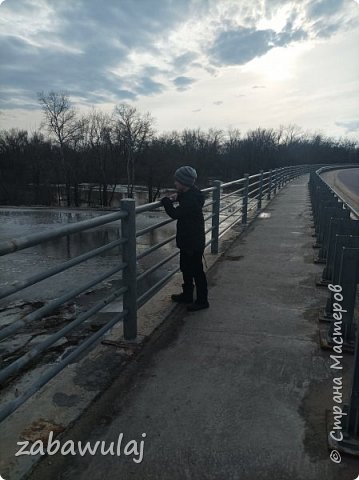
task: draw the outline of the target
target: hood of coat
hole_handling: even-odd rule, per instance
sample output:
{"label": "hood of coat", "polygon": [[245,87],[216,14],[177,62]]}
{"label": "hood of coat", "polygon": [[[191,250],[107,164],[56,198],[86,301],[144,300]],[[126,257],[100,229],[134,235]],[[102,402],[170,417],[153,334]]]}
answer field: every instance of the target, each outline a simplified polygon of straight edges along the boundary
{"label": "hood of coat", "polygon": [[187,197],[191,196],[199,205],[202,208],[205,202],[205,196],[196,186],[192,186],[190,189],[185,192],[180,193],[178,197],[179,203],[183,197]]}

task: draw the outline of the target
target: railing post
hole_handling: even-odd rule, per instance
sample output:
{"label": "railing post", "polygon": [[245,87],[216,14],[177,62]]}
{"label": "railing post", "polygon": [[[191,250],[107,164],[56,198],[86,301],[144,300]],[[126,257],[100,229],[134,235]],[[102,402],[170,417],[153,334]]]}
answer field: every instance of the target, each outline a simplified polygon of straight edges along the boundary
{"label": "railing post", "polygon": [[123,332],[125,340],[131,340],[136,338],[137,334],[137,291],[136,268],[136,222],[135,199],[121,199],[120,206],[121,210],[126,211],[128,215],[121,221],[121,232],[122,238],[126,238],[127,241],[122,245],[122,259],[126,266],[123,271],[123,284],[127,287],[127,291],[123,294],[123,309],[128,311],[124,317],[123,322]]}
{"label": "railing post", "polygon": [[257,208],[260,209],[262,207],[262,203],[263,185],[263,170],[260,170],[260,176],[259,193],[258,204]]}
{"label": "railing post", "polygon": [[247,222],[247,218],[248,200],[249,180],[249,174],[247,173],[245,174],[244,175],[245,180],[244,185],[243,200],[242,209],[242,224],[246,224]]}
{"label": "railing post", "polygon": [[213,215],[212,220],[211,243],[211,254],[218,254],[219,238],[219,214],[220,208],[221,186],[221,181],[217,180],[213,180],[213,185],[214,189],[212,193],[212,198],[213,202],[212,207],[212,213]]}
{"label": "railing post", "polygon": [[272,172],[273,172],[271,168],[270,170],[269,182],[268,187],[267,200],[270,200],[271,198],[272,182]]}
{"label": "railing post", "polygon": [[[359,411],[359,397],[358,393],[359,383],[359,336],[357,332],[354,347],[354,363],[352,373],[351,391],[348,404],[343,404],[341,411],[343,412],[341,426],[342,434],[339,438],[329,434],[328,439],[329,446],[343,452],[358,456],[359,450],[358,446],[359,434],[359,427],[358,423]],[[351,276],[353,304],[355,303],[355,292],[356,286],[359,280],[358,274],[359,262],[359,249],[355,248],[353,249],[347,249],[348,257],[348,265],[351,269],[350,278]],[[339,293],[345,301],[344,289]],[[338,303],[341,310],[345,306],[341,303]],[[343,321],[342,327],[346,325]],[[345,307],[342,311],[346,312]]]}
{"label": "railing post", "polygon": [[280,169],[276,168],[274,170],[274,190],[273,188],[274,195],[276,195],[278,186],[278,170]]}
{"label": "railing post", "polygon": [[279,186],[280,190],[283,186],[284,178],[284,172],[285,168],[283,166],[280,170]]}
{"label": "railing post", "polygon": [[[352,374],[352,385],[349,403],[348,407],[347,430],[348,434],[353,438],[353,437],[357,439],[359,435],[359,427],[357,422],[359,410],[359,397],[358,393],[359,379],[359,348],[358,333],[356,336],[356,344],[354,362],[354,370]],[[352,271],[354,274],[355,270],[358,272],[357,268],[359,267],[359,249],[351,249],[352,262]],[[353,289],[354,292],[353,297],[353,310],[355,305],[356,285],[359,280],[359,276],[356,272],[356,274],[353,278],[353,282],[355,286]],[[358,451],[358,446],[356,450]]]}
{"label": "railing post", "polygon": [[277,175],[276,188],[277,186],[276,190],[276,193],[278,193],[280,189],[281,173],[281,168],[278,168],[277,171]]}

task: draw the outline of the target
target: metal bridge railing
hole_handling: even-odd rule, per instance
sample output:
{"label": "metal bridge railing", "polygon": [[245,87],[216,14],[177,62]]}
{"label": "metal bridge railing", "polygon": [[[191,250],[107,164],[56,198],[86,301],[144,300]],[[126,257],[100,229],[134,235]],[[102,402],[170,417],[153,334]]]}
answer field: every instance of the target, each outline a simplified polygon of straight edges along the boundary
{"label": "metal bridge railing", "polygon": [[[0,286],[0,299],[4,299],[31,286],[54,276],[116,247],[121,247],[121,257],[116,265],[106,272],[96,276],[86,283],[78,285],[29,314],[0,329],[0,341],[5,339],[54,311],[62,305],[118,273],[122,271],[122,286],[71,321],[65,326],[19,358],[0,370],[0,384],[4,385],[64,336],[78,327],[111,303],[122,297],[123,305],[122,311],[117,313],[95,333],[90,335],[67,355],[42,374],[23,392],[3,406],[0,411],[0,422],[8,416],[65,367],[94,345],[119,322],[123,321],[123,334],[125,340],[134,340],[137,335],[137,311],[178,272],[179,266],[175,267],[138,297],[138,283],[175,258],[180,253],[177,249],[141,273],[138,272],[138,262],[176,239],[174,234],[141,252],[137,247],[137,239],[175,221],[170,218],[140,230],[136,230],[136,216],[142,213],[150,212],[161,207],[161,201],[137,206],[134,199],[122,199],[119,212],[102,215],[96,218],[59,227],[49,232],[41,232],[15,239],[0,242],[0,255],[7,255],[52,240],[120,220],[121,224],[121,238],[85,253],[43,272],[37,273],[10,286]],[[217,254],[219,250],[219,239],[234,225],[238,223],[243,226],[261,209],[264,200],[268,201],[289,181],[313,169],[318,166],[300,165],[273,169],[250,176],[246,174],[243,178],[224,183],[216,179],[211,187],[202,190],[206,195],[204,213],[206,224],[206,247],[210,246],[211,254]]]}
{"label": "metal bridge railing", "polygon": [[337,442],[330,434],[327,441],[331,447],[343,452],[359,455],[359,343],[358,326],[355,320],[355,311],[357,300],[357,286],[359,282],[359,214],[353,206],[349,204],[319,175],[327,170],[359,167],[351,164],[326,167],[311,172],[310,176],[309,187],[312,209],[316,241],[312,247],[319,249],[319,254],[314,259],[314,263],[326,265],[321,275],[317,280],[316,285],[329,287],[329,292],[325,308],[319,316],[319,321],[327,323],[328,327],[319,329],[321,348],[330,349],[340,358],[341,352],[354,353],[354,365],[350,397],[348,403],[342,407],[343,413],[342,422],[343,438]]}

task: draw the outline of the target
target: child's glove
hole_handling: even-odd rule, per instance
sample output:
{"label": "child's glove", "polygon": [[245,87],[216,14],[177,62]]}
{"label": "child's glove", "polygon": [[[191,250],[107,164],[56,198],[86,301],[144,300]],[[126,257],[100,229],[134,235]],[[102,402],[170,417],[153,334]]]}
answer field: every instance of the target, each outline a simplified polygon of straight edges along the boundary
{"label": "child's glove", "polygon": [[177,200],[177,193],[174,194],[169,197],[172,202],[178,201]]}
{"label": "child's glove", "polygon": [[177,199],[177,193],[174,194],[170,196],[166,196],[164,197],[160,200],[162,205],[164,205],[164,202],[170,201],[172,203],[176,201]]}

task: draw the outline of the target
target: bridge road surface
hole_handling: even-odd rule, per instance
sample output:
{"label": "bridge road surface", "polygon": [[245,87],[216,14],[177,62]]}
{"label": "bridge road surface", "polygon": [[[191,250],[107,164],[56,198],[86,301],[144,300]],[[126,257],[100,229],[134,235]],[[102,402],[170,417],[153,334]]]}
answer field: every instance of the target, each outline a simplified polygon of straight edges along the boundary
{"label": "bridge road surface", "polygon": [[[318,332],[317,313],[327,297],[327,290],[315,287],[314,280],[323,267],[313,263],[312,236],[307,174],[286,185],[264,211],[271,215],[257,218],[244,235],[237,239],[209,275],[209,291],[210,309],[187,314],[181,306],[170,332],[165,330],[137,363],[127,383],[119,378],[60,442],[70,440],[94,443],[105,439],[107,447],[115,441],[115,453],[119,434],[123,433],[121,456],[112,455],[58,456],[47,457],[33,473],[30,479],[102,480],[106,479],[141,480],[353,480],[359,473],[359,459],[343,456],[340,465],[330,461],[326,438],[325,409],[333,406],[332,381],[329,352],[322,352],[318,346]],[[140,459],[140,453],[124,456],[123,449],[130,440],[142,441],[141,433],[146,433],[142,463],[134,463],[133,458]],[[343,364],[344,380],[348,385],[353,356],[348,356]]]}
{"label": "bridge road surface", "polygon": [[359,212],[359,166],[354,168],[341,169],[324,172],[321,175],[324,180],[332,186],[334,190],[342,196],[344,200],[348,203],[354,208],[356,212]]}

